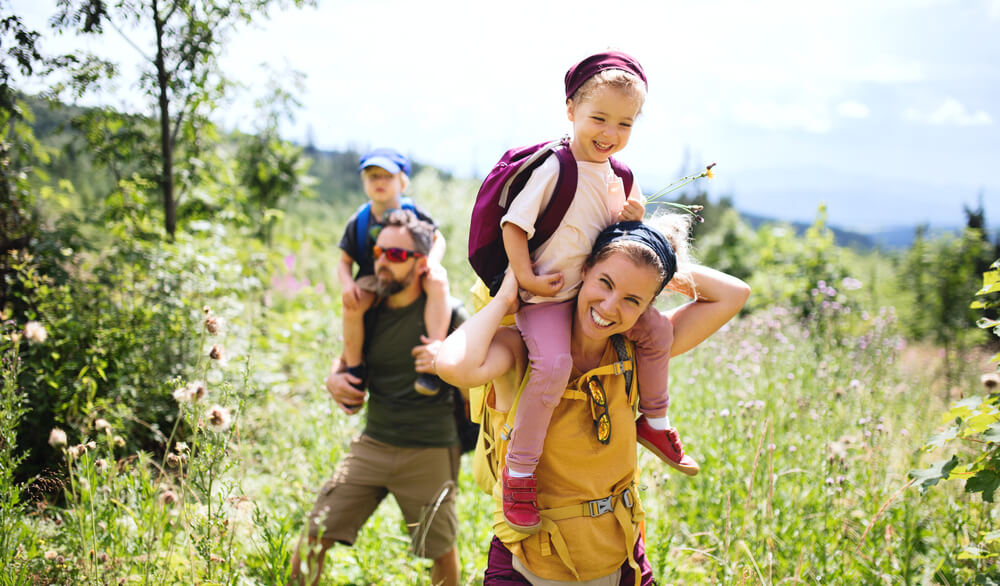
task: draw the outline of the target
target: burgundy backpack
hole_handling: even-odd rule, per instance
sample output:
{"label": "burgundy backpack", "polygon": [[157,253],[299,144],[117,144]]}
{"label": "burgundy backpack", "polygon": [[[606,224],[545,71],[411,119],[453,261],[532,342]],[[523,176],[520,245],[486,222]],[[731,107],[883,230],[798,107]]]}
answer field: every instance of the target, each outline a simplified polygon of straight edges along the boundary
{"label": "burgundy backpack", "polygon": [[[469,261],[475,271],[494,296],[498,290],[509,262],[503,244],[500,222],[515,197],[521,192],[532,173],[553,153],[558,157],[560,169],[554,192],[549,204],[540,214],[536,222],[534,235],[528,242],[529,252],[533,251],[550,238],[558,227],[575,195],[578,179],[576,162],[569,147],[569,138],[510,149],[505,153],[487,176],[478,192],[472,213],[469,238]],[[622,178],[626,196],[630,193],[633,183],[633,175],[627,166],[613,159],[608,159],[615,173]]]}

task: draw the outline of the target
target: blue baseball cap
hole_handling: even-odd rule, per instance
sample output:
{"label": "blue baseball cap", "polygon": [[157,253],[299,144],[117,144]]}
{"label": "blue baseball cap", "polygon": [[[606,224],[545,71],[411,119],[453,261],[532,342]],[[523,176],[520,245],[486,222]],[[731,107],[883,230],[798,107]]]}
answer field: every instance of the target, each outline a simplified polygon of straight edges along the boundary
{"label": "blue baseball cap", "polygon": [[411,169],[410,162],[406,156],[391,148],[377,148],[367,153],[361,157],[359,172],[370,166],[377,166],[386,170],[393,174],[402,172],[409,176]]}

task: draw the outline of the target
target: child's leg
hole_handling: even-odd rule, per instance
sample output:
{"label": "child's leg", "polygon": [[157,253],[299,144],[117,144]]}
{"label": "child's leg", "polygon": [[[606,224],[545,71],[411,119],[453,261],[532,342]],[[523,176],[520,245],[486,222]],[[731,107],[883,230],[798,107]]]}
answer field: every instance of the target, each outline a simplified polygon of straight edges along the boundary
{"label": "child's leg", "polygon": [[364,314],[373,305],[375,298],[374,292],[367,287],[366,278],[363,277],[357,281],[362,294],[356,310],[351,310],[344,306],[343,311],[343,335],[344,345],[343,356],[346,366],[350,368],[361,365],[364,340]]}
{"label": "child's leg", "polygon": [[572,359],[570,353],[570,339],[573,301],[525,305],[517,312],[516,322],[528,351],[530,376],[519,400],[513,424],[513,430],[506,457],[507,469],[522,475],[533,473],[540,456],[552,412],[565,390],[572,368]]}
{"label": "child's leg", "polygon": [[668,388],[668,370],[671,346],[673,341],[673,328],[669,318],[650,305],[625,336],[636,344],[636,353],[638,380],[638,390],[640,399],[639,410],[649,418],[661,418],[666,416],[669,401]]}
{"label": "child's leg", "polygon": [[[436,340],[443,340],[447,335],[451,319],[451,310],[448,299],[449,289],[446,269],[438,264],[434,264],[422,278],[422,287],[426,297],[424,312],[424,321],[427,337]],[[418,393],[428,396],[434,396],[439,392],[442,384],[434,372],[419,372],[415,384],[415,389]]]}
{"label": "child's leg", "polygon": [[451,309],[449,303],[449,283],[446,269],[440,265],[434,265],[423,277],[422,284],[423,290],[427,298],[424,311],[424,320],[427,336],[434,340],[444,340],[447,336],[451,318]]}
{"label": "child's leg", "polygon": [[672,324],[667,316],[650,306],[626,335],[636,344],[637,379],[640,404],[639,408],[644,415],[637,420],[637,441],[674,468],[688,475],[696,475],[699,471],[699,465],[693,458],[685,453],[677,431],[670,425],[666,415],[669,400],[668,391],[668,367],[673,336]]}

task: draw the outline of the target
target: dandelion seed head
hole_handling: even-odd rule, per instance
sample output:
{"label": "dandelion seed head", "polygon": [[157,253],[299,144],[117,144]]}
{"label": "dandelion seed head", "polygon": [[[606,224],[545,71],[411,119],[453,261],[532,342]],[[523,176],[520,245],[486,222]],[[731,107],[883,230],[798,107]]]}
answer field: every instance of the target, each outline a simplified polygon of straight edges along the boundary
{"label": "dandelion seed head", "polygon": [[171,453],[166,456],[165,464],[169,468],[175,468],[179,467],[181,460],[177,454]]}
{"label": "dandelion seed head", "polygon": [[175,445],[175,451],[179,454],[183,454],[190,448],[186,442],[177,442]]}
{"label": "dandelion seed head", "polygon": [[44,554],[44,558],[47,560],[51,561],[56,559],[57,558],[59,554],[54,550],[47,550]]}
{"label": "dandelion seed head", "polygon": [[208,424],[214,431],[222,432],[228,429],[231,423],[231,413],[229,409],[214,404],[207,412]]}
{"label": "dandelion seed head", "polygon": [[177,494],[172,490],[167,489],[159,495],[159,500],[160,504],[167,506],[171,505],[175,503],[179,500]]}
{"label": "dandelion seed head", "polygon": [[97,431],[111,434],[111,426],[107,419],[99,418],[94,422],[94,426]]}
{"label": "dandelion seed head", "polygon": [[120,435],[116,435],[113,439],[114,445],[117,447],[124,447],[126,442],[124,438]]}
{"label": "dandelion seed head", "polygon": [[223,350],[221,346],[215,343],[210,350],[209,355],[210,359],[218,361],[222,359],[223,355]]}
{"label": "dandelion seed head", "polygon": [[48,334],[44,326],[39,321],[28,321],[24,328],[24,336],[30,343],[35,344],[43,343],[47,340]]}
{"label": "dandelion seed head", "polygon": [[204,321],[204,327],[206,331],[210,334],[214,335],[218,334],[221,330],[222,326],[221,319],[216,316],[208,316]]}
{"label": "dandelion seed head", "polygon": [[48,442],[50,446],[57,449],[66,445],[67,443],[67,435],[61,428],[53,428],[50,432],[50,434]]}
{"label": "dandelion seed head", "polygon": [[78,458],[86,452],[85,446],[81,444],[77,444],[68,448],[67,452],[71,458]]}

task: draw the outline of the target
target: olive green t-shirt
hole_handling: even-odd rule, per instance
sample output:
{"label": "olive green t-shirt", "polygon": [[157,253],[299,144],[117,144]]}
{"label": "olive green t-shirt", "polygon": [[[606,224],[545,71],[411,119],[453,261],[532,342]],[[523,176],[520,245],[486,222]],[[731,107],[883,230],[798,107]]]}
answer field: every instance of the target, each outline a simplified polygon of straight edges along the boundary
{"label": "olive green t-shirt", "polygon": [[[429,447],[448,446],[458,443],[453,400],[453,387],[443,384],[439,393],[431,398],[417,393],[414,387],[417,376],[412,349],[421,344],[420,336],[425,333],[424,320],[425,295],[407,307],[396,309],[380,306],[367,312],[365,354],[369,378],[368,389],[369,393],[365,434],[381,442],[400,447]],[[452,299],[452,317],[450,331],[458,327],[467,316],[459,301]]]}

